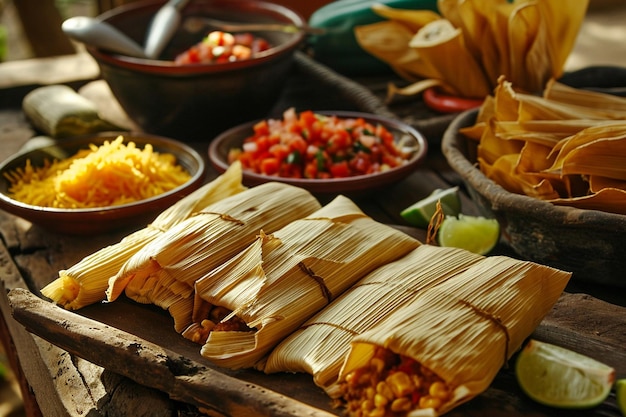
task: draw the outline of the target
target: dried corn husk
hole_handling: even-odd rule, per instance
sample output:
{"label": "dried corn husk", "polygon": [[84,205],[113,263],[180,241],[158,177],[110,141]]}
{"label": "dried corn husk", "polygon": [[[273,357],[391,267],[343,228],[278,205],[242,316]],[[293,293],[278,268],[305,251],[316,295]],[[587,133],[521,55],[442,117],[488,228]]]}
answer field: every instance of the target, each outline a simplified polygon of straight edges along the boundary
{"label": "dried corn husk", "polygon": [[350,200],[343,196],[339,196],[318,211],[303,219],[295,221],[270,235],[263,234],[246,250],[198,280],[195,287],[194,324],[182,335],[194,341],[207,317],[199,315],[206,311],[205,304],[223,307],[233,312],[222,321],[235,316],[244,322],[251,331],[211,331],[201,349],[201,355],[222,366],[235,369],[255,366],[269,350],[305,321],[341,294],[363,276],[377,267],[401,257],[420,245],[418,241],[391,227],[377,222],[367,216]]}
{"label": "dried corn husk", "polygon": [[[385,45],[385,48],[377,48],[372,52],[372,55],[384,62],[392,62],[391,67],[404,77],[412,81],[417,81],[417,77],[413,74],[429,74],[431,79],[439,78],[439,72],[427,62],[419,59],[419,55],[415,50],[405,48],[413,36],[413,32],[404,25],[393,21],[384,21],[372,25],[356,27],[354,32],[358,34],[358,42],[365,49],[370,48],[370,45]],[[438,85],[442,83],[438,81],[433,84]]]}
{"label": "dried corn husk", "polygon": [[[485,101],[473,126],[461,129],[460,133],[478,141],[477,158],[481,172],[509,191],[549,201],[555,204],[607,211],[621,214],[625,212],[622,182],[626,180],[626,173],[624,157],[626,146],[626,99],[602,93],[576,89],[551,80],[542,97],[515,91],[510,81],[501,76],[492,98]],[[590,186],[593,178],[596,185]]]}
{"label": "dried corn husk", "polygon": [[486,390],[498,372],[536,327],[558,299],[572,274],[552,268],[501,256],[486,257],[468,269],[436,286],[425,290],[415,299],[396,310],[386,319],[367,331],[353,339],[351,349],[340,374],[342,382],[348,373],[369,363],[376,346],[384,347],[397,354],[408,356],[437,374],[452,389],[452,397],[436,410],[428,410],[430,415],[441,415]]}
{"label": "dried corn husk", "polygon": [[401,306],[415,298],[420,292],[439,284],[468,268],[474,263],[481,260],[482,256],[464,250],[426,245],[422,245],[396,261],[378,268],[359,281],[332,303],[306,322],[277,346],[268,357],[263,369],[266,373],[283,372],[305,372],[313,375],[314,382],[321,387],[333,398],[339,395],[337,382],[340,369],[349,350],[351,338],[371,328]]}
{"label": "dried corn husk", "polygon": [[[439,0],[437,4],[440,15],[438,24],[430,14],[428,21],[416,11],[398,10],[391,12],[385,8],[375,7],[371,9],[387,20],[374,24],[355,27],[355,36],[364,50],[386,62],[402,77],[415,84],[404,88],[390,88],[394,94],[417,94],[430,87],[424,80],[435,79],[442,88],[448,92],[462,97],[486,97],[496,87],[498,78],[502,75],[513,81],[519,90],[534,93],[542,91],[551,78],[557,79],[562,75],[565,62],[571,51],[586,13],[589,0],[514,0]],[[392,38],[396,28],[395,23],[413,32],[413,40],[403,46],[404,52],[396,45],[394,54],[386,53],[388,39]],[[425,52],[417,47],[425,37],[432,38],[433,32],[441,32],[437,37],[441,40],[431,44],[432,51]],[[454,43],[443,34],[454,32]],[[405,41],[406,33],[400,38],[396,38],[396,42]]]}
{"label": "dried corn husk", "polygon": [[437,69],[440,78],[451,91],[464,97],[473,98],[484,98],[491,92],[492,87],[475,57],[471,54],[466,46],[460,29],[454,27],[448,20],[442,19],[429,23],[419,30],[411,40],[408,46],[417,51],[421,58]]}
{"label": "dried corn husk", "polygon": [[157,216],[150,225],[127,236],[117,243],[101,249],[83,259],[68,269],[59,271],[59,276],[41,290],[42,294],[61,306],[71,310],[78,309],[105,299],[109,279],[115,275],[126,261],[144,246],[162,234],[167,230],[196,212],[215,202],[243,191],[241,165],[237,163],[230,166],[226,172],[183,198]]}
{"label": "dried corn husk", "polygon": [[261,229],[272,232],[295,220],[305,217],[320,207],[319,202],[306,190],[285,184],[272,182],[248,189],[231,197],[220,200],[174,226],[142,248],[130,258],[110,280],[106,294],[109,301],[114,301],[124,292],[127,297],[141,303],[151,303],[168,310],[173,317],[175,329],[180,332],[190,324],[195,281],[211,270],[217,267],[252,243]]}
{"label": "dried corn husk", "polygon": [[27,94],[22,101],[22,108],[24,113],[37,129],[47,135],[57,139],[63,139],[76,136],[106,131],[121,131],[120,127],[101,117],[95,104],[85,97],[79,94],[68,85],[54,84],[36,88]]}

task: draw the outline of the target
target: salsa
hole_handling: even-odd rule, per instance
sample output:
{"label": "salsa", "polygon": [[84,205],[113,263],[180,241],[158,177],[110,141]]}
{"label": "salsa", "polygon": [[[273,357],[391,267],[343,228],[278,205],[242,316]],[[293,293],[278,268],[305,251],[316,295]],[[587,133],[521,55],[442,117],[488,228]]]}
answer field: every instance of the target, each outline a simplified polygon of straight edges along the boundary
{"label": "salsa", "polygon": [[310,110],[298,113],[292,108],[284,112],[282,120],[276,119],[263,120],[254,125],[253,134],[245,139],[241,148],[231,149],[228,156],[229,162],[240,161],[244,170],[266,175],[293,178],[322,179],[342,178],[381,172],[401,165],[407,162],[408,156],[394,143],[394,134],[381,124],[374,124],[360,117],[352,118],[343,118],[318,114]]}
{"label": "salsa", "polygon": [[175,59],[175,63],[179,65],[198,64],[224,63],[251,59],[254,55],[271,48],[268,41],[264,39],[253,35],[249,33],[241,33],[233,34],[221,31],[212,31],[200,42],[181,53]]}

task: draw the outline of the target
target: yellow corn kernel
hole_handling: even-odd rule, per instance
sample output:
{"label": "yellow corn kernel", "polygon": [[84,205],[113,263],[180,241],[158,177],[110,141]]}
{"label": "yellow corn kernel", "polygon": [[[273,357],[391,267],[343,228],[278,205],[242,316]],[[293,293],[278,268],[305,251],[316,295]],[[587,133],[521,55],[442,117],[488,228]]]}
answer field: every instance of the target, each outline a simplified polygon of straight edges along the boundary
{"label": "yellow corn kernel", "polygon": [[374,409],[374,404],[372,400],[367,399],[361,402],[361,410],[364,412],[368,412],[373,409]]}
{"label": "yellow corn kernel", "polygon": [[389,385],[394,393],[395,397],[403,397],[409,395],[414,389],[414,387],[410,377],[404,372],[395,372],[387,377],[386,381]]}
{"label": "yellow corn kernel", "polygon": [[372,410],[371,410],[368,415],[368,417],[384,417],[385,415],[385,411],[387,411],[383,408],[377,408]]}
{"label": "yellow corn kernel", "polygon": [[384,381],[381,381],[377,384],[376,388],[376,392],[389,400],[393,400],[394,399],[394,395],[391,389],[388,384]]}
{"label": "yellow corn kernel", "polygon": [[379,358],[375,357],[373,357],[370,361],[370,366],[375,373],[380,374],[383,370],[385,368],[385,364],[383,360]]}
{"label": "yellow corn kernel", "polygon": [[411,380],[414,386],[415,390],[417,390],[422,386],[423,382],[421,376],[416,374],[411,374]]}
{"label": "yellow corn kernel", "polygon": [[449,394],[449,390],[447,386],[444,382],[439,381],[435,381],[429,388],[429,394],[434,397],[440,399],[445,400],[448,398]]}
{"label": "yellow corn kernel", "polygon": [[430,396],[431,395],[427,395],[425,396],[420,398],[419,403],[419,407],[424,409],[428,408],[437,409],[441,406],[442,402],[441,399]]}
{"label": "yellow corn kernel", "polygon": [[365,390],[364,395],[364,397],[370,400],[373,400],[375,396],[376,393],[375,388],[371,387],[367,387]]}
{"label": "yellow corn kernel", "polygon": [[376,408],[385,408],[389,401],[386,397],[380,394],[376,394],[374,398],[374,404]]}
{"label": "yellow corn kernel", "polygon": [[358,386],[367,385],[369,385],[370,380],[372,379],[371,377],[371,373],[367,372],[362,372],[359,376],[357,381],[354,382],[356,382]]}
{"label": "yellow corn kernel", "polygon": [[391,404],[390,408],[392,412],[407,412],[411,410],[412,406],[412,404],[408,397],[401,397],[403,398],[398,398],[394,400]]}

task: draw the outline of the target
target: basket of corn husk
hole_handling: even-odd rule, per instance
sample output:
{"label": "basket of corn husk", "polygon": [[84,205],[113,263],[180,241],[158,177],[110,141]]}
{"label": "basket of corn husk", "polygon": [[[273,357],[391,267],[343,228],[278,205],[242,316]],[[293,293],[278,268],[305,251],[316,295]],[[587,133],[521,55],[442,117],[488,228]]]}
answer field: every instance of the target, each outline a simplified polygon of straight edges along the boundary
{"label": "basket of corn husk", "polygon": [[459,98],[480,100],[489,95],[497,83],[498,77],[503,76],[512,81],[517,89],[528,92],[541,92],[550,78],[558,79],[563,73],[564,65],[574,45],[588,6],[588,0],[541,0],[437,0],[438,13],[428,10],[401,10],[382,5],[373,5],[373,11],[383,17],[384,21],[355,28],[355,37],[363,49],[392,67],[410,85],[398,87],[389,85],[389,98],[399,95],[416,95],[434,87],[444,94]]}
{"label": "basket of corn husk", "polygon": [[626,227],[626,98],[586,90],[573,88],[551,80],[541,96],[516,92],[510,81],[500,77],[498,86],[479,109],[461,113],[449,126],[442,140],[442,150],[452,168],[462,176],[473,199],[487,215],[496,217],[502,226],[504,241],[522,257],[573,272],[573,280],[626,287],[623,271],[626,266],[626,248],[623,244]]}

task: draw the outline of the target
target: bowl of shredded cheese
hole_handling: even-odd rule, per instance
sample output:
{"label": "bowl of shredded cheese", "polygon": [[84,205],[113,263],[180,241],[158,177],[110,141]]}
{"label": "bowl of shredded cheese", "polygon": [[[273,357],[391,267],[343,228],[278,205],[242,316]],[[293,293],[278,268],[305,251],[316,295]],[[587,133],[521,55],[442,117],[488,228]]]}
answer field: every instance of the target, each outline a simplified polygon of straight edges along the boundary
{"label": "bowl of shredded cheese", "polygon": [[19,152],[0,164],[0,208],[52,232],[67,234],[86,234],[99,233],[127,228],[143,228],[160,213],[181,198],[198,188],[204,180],[205,166],[203,158],[191,147],[178,141],[160,136],[140,134],[123,134],[112,132],[67,139]]}

